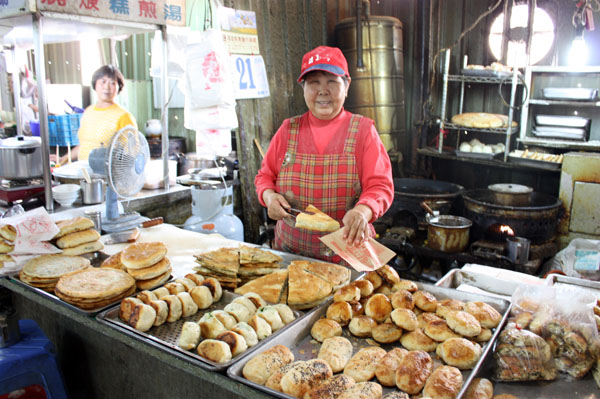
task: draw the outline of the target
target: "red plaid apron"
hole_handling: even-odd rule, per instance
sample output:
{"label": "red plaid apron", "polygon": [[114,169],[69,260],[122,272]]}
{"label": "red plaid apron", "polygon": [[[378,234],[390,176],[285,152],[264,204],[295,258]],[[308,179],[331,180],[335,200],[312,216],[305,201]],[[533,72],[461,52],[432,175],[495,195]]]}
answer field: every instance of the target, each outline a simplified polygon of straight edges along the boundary
{"label": "red plaid apron", "polygon": [[[343,154],[304,154],[297,151],[301,115],[290,119],[289,139],[284,160],[276,183],[277,191],[286,197],[296,209],[305,209],[310,203],[341,223],[347,210],[351,209],[360,194],[360,183],[354,154],[356,143],[356,135],[359,130],[361,115],[353,115],[350,122],[345,140]],[[281,220],[276,223],[275,238],[275,246],[280,250],[340,264],[341,258],[329,250],[318,238],[329,233],[324,233],[295,228]]]}

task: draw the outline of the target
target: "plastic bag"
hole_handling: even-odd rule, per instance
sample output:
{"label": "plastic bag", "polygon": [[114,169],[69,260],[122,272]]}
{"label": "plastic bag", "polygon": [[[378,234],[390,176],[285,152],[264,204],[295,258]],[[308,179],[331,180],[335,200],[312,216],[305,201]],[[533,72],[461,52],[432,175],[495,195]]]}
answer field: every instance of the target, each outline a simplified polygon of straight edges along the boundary
{"label": "plastic bag", "polygon": [[239,126],[235,107],[236,106],[225,104],[204,108],[191,108],[191,104],[186,100],[185,104],[184,119],[184,126],[188,129],[194,130],[209,129],[234,129]]}
{"label": "plastic bag", "polygon": [[[600,347],[593,309],[597,302],[595,296],[585,290],[569,286],[559,286],[547,287],[542,286],[536,287],[518,288],[512,296],[513,307],[511,311],[513,318],[509,319],[507,329],[526,330],[542,338],[549,348],[556,369],[575,378],[582,378],[590,370],[598,356]],[[527,367],[523,368],[525,380],[536,375],[536,368],[544,358],[547,349],[543,348],[543,356],[531,363],[533,372],[527,374]],[[497,360],[497,365],[501,371],[505,371],[504,364],[511,362],[499,356]],[[537,342],[538,347],[544,346]],[[499,342],[496,352],[500,346]]]}
{"label": "plastic bag", "polygon": [[224,157],[230,154],[232,150],[231,135],[231,129],[203,129],[201,130],[196,130],[196,150],[197,156],[209,159],[214,159],[219,156]]}
{"label": "plastic bag", "polygon": [[[169,78],[177,79],[181,79],[185,77],[186,49],[188,37],[190,29],[186,27],[176,27],[167,25],[167,73]],[[161,71],[163,59],[162,40],[162,33],[157,30],[151,44],[152,53],[150,75],[156,78],[161,78]]]}
{"label": "plastic bag", "polygon": [[549,270],[562,270],[567,276],[595,280],[600,280],[600,240],[594,240],[579,238],[571,240],[568,246],[556,254],[554,258],[550,260]]}

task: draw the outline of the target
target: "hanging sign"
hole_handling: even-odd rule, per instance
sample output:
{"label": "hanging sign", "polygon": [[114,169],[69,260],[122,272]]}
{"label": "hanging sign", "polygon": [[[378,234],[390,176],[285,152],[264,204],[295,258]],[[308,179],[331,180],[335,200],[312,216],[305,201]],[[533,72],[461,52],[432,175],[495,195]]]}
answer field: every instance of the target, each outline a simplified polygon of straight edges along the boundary
{"label": "hanging sign", "polygon": [[0,0],[0,18],[15,16],[20,15],[30,10],[30,5],[28,1],[24,0]]}
{"label": "hanging sign", "polygon": [[262,98],[270,95],[265,65],[262,56],[258,55],[248,55],[232,54],[231,57],[233,64],[233,69],[235,76],[235,89],[236,99]]}
{"label": "hanging sign", "polygon": [[256,16],[255,12],[235,9],[226,7],[219,7],[219,19],[224,42],[231,54],[260,54],[257,32]]}
{"label": "hanging sign", "polygon": [[[134,22],[139,22],[163,25],[165,24],[165,0],[37,0],[37,4],[38,10],[89,16],[108,19],[122,20]],[[169,1],[170,5],[174,2]]]}

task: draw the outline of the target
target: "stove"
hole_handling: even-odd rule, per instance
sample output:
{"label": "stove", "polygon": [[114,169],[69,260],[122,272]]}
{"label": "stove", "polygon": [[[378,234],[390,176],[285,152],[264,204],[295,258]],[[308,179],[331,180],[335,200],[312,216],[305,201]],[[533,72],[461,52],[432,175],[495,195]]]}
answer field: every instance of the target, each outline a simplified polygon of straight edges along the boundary
{"label": "stove", "polygon": [[0,180],[0,201],[7,206],[11,206],[18,201],[27,201],[33,198],[44,196],[44,184],[43,179],[39,178],[38,179],[16,180]]}

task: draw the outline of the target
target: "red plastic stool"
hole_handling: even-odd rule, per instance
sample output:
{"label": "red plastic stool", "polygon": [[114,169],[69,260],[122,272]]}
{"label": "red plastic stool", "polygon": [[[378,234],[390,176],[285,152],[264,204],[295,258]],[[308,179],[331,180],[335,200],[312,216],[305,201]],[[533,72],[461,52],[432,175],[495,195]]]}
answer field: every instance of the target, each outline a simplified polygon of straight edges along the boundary
{"label": "red plastic stool", "polygon": [[[42,331],[33,320],[20,320],[19,324],[22,340],[13,345],[5,348],[0,348],[0,399],[9,393],[20,394],[19,398],[37,399],[42,398],[60,399],[67,398],[63,382],[54,353],[54,347]],[[37,384],[45,391],[42,397]],[[19,390],[20,392],[13,392]]]}

